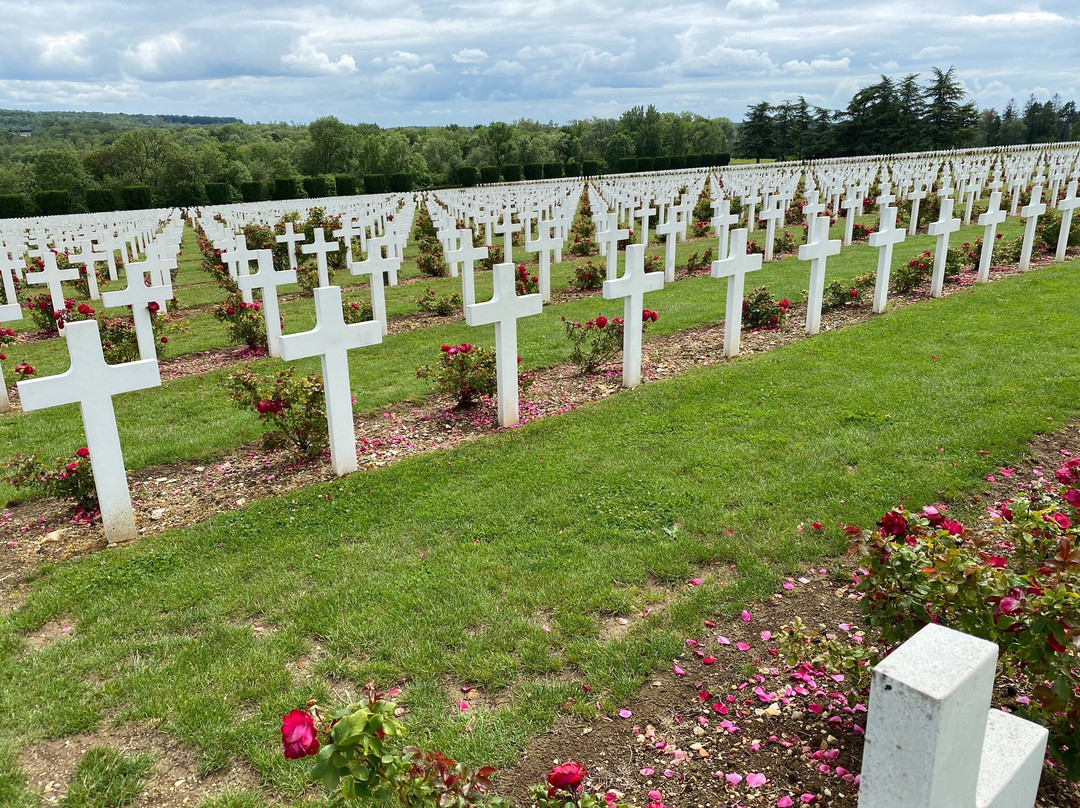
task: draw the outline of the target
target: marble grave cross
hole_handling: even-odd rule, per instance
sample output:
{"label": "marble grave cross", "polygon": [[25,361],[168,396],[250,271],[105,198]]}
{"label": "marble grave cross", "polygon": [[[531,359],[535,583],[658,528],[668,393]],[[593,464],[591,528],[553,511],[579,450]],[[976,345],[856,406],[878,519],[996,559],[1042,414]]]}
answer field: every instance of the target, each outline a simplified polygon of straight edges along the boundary
{"label": "marble grave cross", "polygon": [[842,245],[839,239],[829,241],[829,216],[817,216],[811,222],[808,243],[799,247],[798,260],[811,261],[811,268],[805,329],[808,335],[813,335],[819,332],[825,281],[827,258],[839,254]]}
{"label": "marble grave cross", "polygon": [[155,311],[165,312],[168,301],[171,295],[166,287],[151,283],[147,284],[141,271],[131,271],[139,264],[129,264],[126,273],[127,284],[125,289],[103,293],[101,300],[104,307],[131,306],[140,360],[158,360],[153,327],[152,303],[156,307]]}
{"label": "marble grave cross", "polygon": [[297,274],[295,270],[275,270],[273,260],[273,251],[265,249],[250,252],[247,260],[255,260],[258,269],[254,274],[240,273],[237,279],[237,284],[240,289],[249,293],[254,289],[260,289],[262,300],[262,306],[267,333],[268,354],[273,358],[280,357],[279,339],[282,335],[278,295],[277,287],[297,282]]}
{"label": "marble grave cross", "polygon": [[330,242],[325,240],[325,232],[323,228],[315,228],[313,242],[301,245],[301,251],[305,254],[314,254],[316,258],[317,270],[320,287],[330,286],[327,256],[333,253],[337,253],[341,248],[340,242],[332,237]]}
{"label": "marble grave cross", "polygon": [[879,230],[869,236],[869,246],[879,248],[879,254],[873,303],[873,313],[882,313],[886,306],[894,246],[903,242],[907,237],[906,230],[896,228],[897,208],[888,205],[880,210]]}
{"label": "marble grave cross", "polygon": [[303,244],[306,240],[306,236],[303,232],[297,234],[294,230],[292,221],[288,221],[285,225],[285,233],[276,237],[276,242],[286,244],[286,250],[289,262],[289,268],[295,271],[298,267],[296,255],[296,244]]}
{"label": "marble grave cross", "polygon": [[727,278],[723,352],[725,357],[731,358],[739,354],[741,337],[742,306],[746,273],[762,269],[763,256],[759,254],[747,255],[747,248],[748,229],[742,228],[731,231],[731,249],[728,257],[713,262],[711,268],[711,278]]}
{"label": "marble grave cross", "polygon": [[30,411],[73,403],[79,405],[106,537],[110,543],[118,543],[135,539],[137,534],[112,397],[124,393],[161,385],[157,360],[143,360],[115,365],[105,364],[98,322],[89,320],[67,323],[70,369],[62,374],[19,382],[17,386],[23,411]]}
{"label": "marble grave cross", "polygon": [[660,272],[645,272],[645,244],[633,244],[626,247],[625,272],[620,278],[604,280],[602,295],[606,299],[624,298],[623,386],[631,389],[641,384],[641,368],[643,323],[642,319],[644,293],[661,290],[664,285],[664,275]]}
{"label": "marble grave cross", "polygon": [[522,317],[537,315],[543,311],[543,303],[539,293],[517,296],[516,267],[511,261],[495,265],[493,272],[494,293],[491,300],[465,307],[466,323],[471,326],[495,324],[496,350],[497,405],[499,425],[504,428],[516,425],[520,421],[519,408],[517,334],[517,320]]}
{"label": "marble grave cross", "polygon": [[1021,215],[1026,219],[1024,236],[1019,263],[1020,272],[1030,270],[1030,264],[1038,218],[1046,212],[1048,206],[1042,200],[1043,189],[1041,176],[1036,182],[1031,191],[1029,204],[1021,208]]}
{"label": "marble grave cross", "polygon": [[340,476],[357,470],[356,442],[352,408],[348,353],[350,349],[378,344],[382,341],[380,322],[372,321],[350,324],[345,323],[342,307],[341,287],[326,285],[314,289],[317,324],[312,330],[283,336],[279,339],[282,359],[289,361],[316,356],[320,356],[325,396],[332,468],[335,475]]}
{"label": "marble grave cross", "polygon": [[469,227],[455,231],[459,246],[455,249],[447,252],[446,257],[449,262],[461,263],[462,294],[463,304],[467,306],[475,303],[475,280],[474,275],[475,261],[481,260],[487,257],[489,251],[483,246],[473,246],[473,232]]}
{"label": "marble grave cross", "polygon": [[992,191],[990,198],[987,212],[980,215],[977,223],[985,228],[979,268],[978,267],[977,281],[981,283],[988,282],[991,263],[996,240],[996,231],[999,224],[1005,221],[1007,214],[1000,206],[1002,195],[1000,191]]}
{"label": "marble grave cross", "polygon": [[952,217],[955,203],[952,197],[944,197],[941,201],[940,214],[939,219],[928,226],[928,233],[937,239],[933,268],[931,278],[930,294],[932,298],[938,298],[942,296],[944,279],[945,266],[948,253],[950,236],[959,230],[961,225],[961,219]]}
{"label": "marble grave cross", "polygon": [[[1072,220],[1076,208],[1080,206],[1080,199],[1077,195],[1078,180],[1074,177],[1069,183],[1065,198],[1057,202],[1057,206],[1062,214],[1059,237],[1056,247],[1055,262],[1061,262],[1065,260]],[[5,275],[5,284],[8,282]]]}

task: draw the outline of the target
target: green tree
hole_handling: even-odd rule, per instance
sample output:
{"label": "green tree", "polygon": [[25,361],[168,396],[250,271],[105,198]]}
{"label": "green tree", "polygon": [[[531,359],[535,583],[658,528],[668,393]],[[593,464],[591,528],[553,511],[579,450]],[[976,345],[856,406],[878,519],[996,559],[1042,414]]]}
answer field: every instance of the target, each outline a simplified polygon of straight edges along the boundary
{"label": "green tree", "polygon": [[481,141],[488,151],[491,162],[501,170],[503,165],[507,162],[513,150],[515,132],[506,122],[493,122],[483,129],[481,135]]}

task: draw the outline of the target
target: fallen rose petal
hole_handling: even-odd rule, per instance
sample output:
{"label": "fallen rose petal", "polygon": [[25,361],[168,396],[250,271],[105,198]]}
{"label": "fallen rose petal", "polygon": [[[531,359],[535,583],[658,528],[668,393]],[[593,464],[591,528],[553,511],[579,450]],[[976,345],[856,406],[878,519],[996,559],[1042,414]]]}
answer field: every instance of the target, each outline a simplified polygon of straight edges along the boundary
{"label": "fallen rose petal", "polygon": [[647,777],[651,776],[654,772],[653,768],[646,767],[640,769],[640,775]]}
{"label": "fallen rose petal", "polygon": [[752,620],[752,616],[750,612],[744,609],[741,614],[741,619],[745,622],[749,622]]}
{"label": "fallen rose petal", "polygon": [[467,711],[471,706],[465,701],[459,701],[458,706],[460,711]]}
{"label": "fallen rose petal", "polygon": [[673,670],[674,674],[680,676],[685,675],[686,671],[680,667],[676,664],[673,664]]}
{"label": "fallen rose petal", "polygon": [[777,808],[790,808],[793,806],[793,802],[790,797],[785,795],[778,800],[776,804]]}
{"label": "fallen rose petal", "polygon": [[625,709],[621,709],[617,713],[620,718],[627,719],[632,716],[632,711]]}
{"label": "fallen rose petal", "polygon": [[706,665],[711,665],[715,663],[715,657],[704,657],[701,662]]}
{"label": "fallen rose petal", "polygon": [[749,787],[753,788],[757,788],[766,783],[767,778],[764,774],[758,773],[748,773],[746,776],[746,782]]}
{"label": "fallen rose petal", "polygon": [[761,631],[760,637],[762,641],[767,642],[772,639],[772,635],[770,631]]}
{"label": "fallen rose petal", "polygon": [[737,785],[744,780],[742,776],[736,773],[729,773],[725,778],[727,782],[733,785]]}
{"label": "fallen rose petal", "polygon": [[717,643],[721,645],[731,645],[731,640],[724,636],[717,636]]}
{"label": "fallen rose petal", "polygon": [[662,801],[663,798],[661,793],[657,790],[651,790],[648,792],[648,796],[651,801],[658,802]]}
{"label": "fallen rose petal", "polygon": [[784,582],[782,585],[783,589],[788,590],[793,590],[794,588],[794,584],[790,582]]}
{"label": "fallen rose petal", "polygon": [[750,649],[750,647],[747,643],[743,642],[736,643],[736,648],[741,651],[746,651]]}
{"label": "fallen rose petal", "polygon": [[805,793],[800,796],[800,801],[805,804],[809,804],[815,801],[818,795],[815,794]]}

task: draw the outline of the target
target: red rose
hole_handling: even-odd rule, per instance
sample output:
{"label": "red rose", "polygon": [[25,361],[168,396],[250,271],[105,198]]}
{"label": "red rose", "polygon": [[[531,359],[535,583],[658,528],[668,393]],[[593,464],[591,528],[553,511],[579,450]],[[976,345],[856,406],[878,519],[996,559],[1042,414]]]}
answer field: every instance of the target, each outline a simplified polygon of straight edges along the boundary
{"label": "red rose", "polygon": [[163,344],[167,344],[168,342],[168,338],[164,336],[161,339],[161,343]]}
{"label": "red rose", "polygon": [[822,524],[819,522],[814,521],[811,526],[813,530],[821,531],[824,529]]}
{"label": "red rose", "polygon": [[588,773],[580,764],[573,760],[552,768],[548,775],[548,783],[554,788],[575,791]]}
{"label": "red rose", "polygon": [[1050,517],[1062,530],[1066,530],[1071,526],[1071,522],[1065,514],[1059,513],[1055,513]]}
{"label": "red rose", "polygon": [[260,414],[264,414],[269,411],[270,407],[269,403],[265,401],[261,400],[257,403],[257,410]]}
{"label": "red rose", "polygon": [[907,521],[902,514],[895,511],[889,511],[883,517],[880,524],[882,536],[902,537],[907,533],[908,525]]}
{"label": "red rose", "polygon": [[84,458],[89,457],[89,451],[87,447],[83,447],[78,449],[75,453],[77,457]]}
{"label": "red rose", "polygon": [[440,351],[444,353],[445,353],[450,351],[450,346],[445,344],[440,347]]}
{"label": "red rose", "polygon": [[595,322],[597,327],[601,329],[605,328],[608,323],[607,318],[601,315],[596,318]]}
{"label": "red rose", "polygon": [[235,308],[232,306],[227,306],[226,311],[227,315],[231,316],[235,314]]}
{"label": "red rose", "polygon": [[148,310],[152,313],[156,313],[159,311],[160,307],[158,303],[154,301],[150,301],[148,305]]}
{"label": "red rose", "polygon": [[75,471],[78,467],[78,462],[74,462],[67,464],[66,469],[69,473]]}
{"label": "red rose", "polygon": [[961,535],[964,529],[961,523],[952,520],[944,519],[941,524],[941,528],[947,531],[951,535]]}
{"label": "red rose", "polygon": [[90,306],[84,303],[78,306],[78,313],[84,315],[94,315],[94,310]]}
{"label": "red rose", "polygon": [[317,754],[319,748],[319,744],[313,716],[306,711],[292,710],[289,714],[283,717],[282,728],[282,737],[284,748],[284,756],[288,759],[298,759]]}
{"label": "red rose", "polygon": [[1065,500],[1074,507],[1080,508],[1080,490],[1073,488],[1068,488],[1064,495]]}

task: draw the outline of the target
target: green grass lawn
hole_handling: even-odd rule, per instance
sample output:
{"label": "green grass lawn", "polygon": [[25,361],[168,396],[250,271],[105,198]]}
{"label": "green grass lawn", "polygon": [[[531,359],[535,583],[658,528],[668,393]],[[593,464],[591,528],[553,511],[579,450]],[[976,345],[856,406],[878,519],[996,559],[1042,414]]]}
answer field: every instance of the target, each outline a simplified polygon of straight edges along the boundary
{"label": "green grass lawn", "polygon": [[[286,764],[280,753],[280,715],[312,698],[329,699],[325,676],[340,684],[405,679],[406,720],[418,739],[468,763],[506,765],[585,682],[610,710],[637,690],[653,667],[668,664],[703,616],[735,614],[749,600],[768,595],[781,573],[844,547],[839,521],[869,525],[900,501],[913,506],[979,489],[987,472],[1015,459],[1035,431],[1051,429],[1080,412],[1080,335],[1073,324],[1080,299],[1075,260],[904,309],[781,349],[693,372],[517,429],[240,509],[192,528],[142,539],[138,544],[39,571],[28,603],[0,625],[0,805],[30,805],[16,766],[17,749],[35,740],[135,722],[151,723],[195,749],[206,771],[239,757],[260,772],[268,792],[293,801],[303,792],[306,764]],[[180,429],[164,431],[159,449],[140,448],[152,431],[133,433],[134,415],[161,423],[212,423],[234,441],[239,418],[216,395],[212,376],[129,397],[120,410],[130,458],[212,449],[198,438],[185,448]],[[354,384],[367,405],[423,391],[409,379],[408,368],[440,342],[475,336],[458,324],[415,337],[406,334],[354,359]],[[723,284],[699,277],[655,295],[662,331],[714,319],[722,310]],[[522,326],[523,353],[535,364],[561,361],[561,340],[552,335],[559,313],[586,313],[612,304],[589,301],[558,306]],[[464,734],[452,687],[463,682],[508,692],[507,707],[469,711],[474,729]],[[668,591],[672,600],[614,643],[601,640],[601,622],[612,615],[634,615]],[[759,273],[782,294],[794,297],[806,282],[806,267],[789,259]],[[56,618],[76,627],[68,639],[32,653],[21,634]],[[854,276],[876,261],[876,252],[859,247],[836,260],[837,277]],[[5,440],[55,439],[59,425],[11,428],[5,418]],[[817,520],[828,529],[798,533],[796,526]],[[694,575],[706,579],[700,588],[684,585]],[[256,634],[253,620],[272,629]]]}

